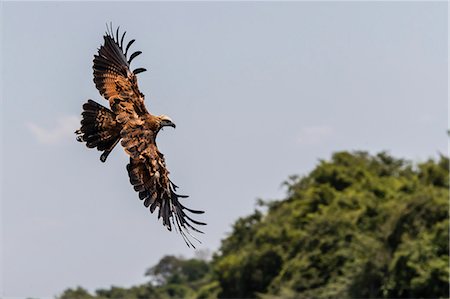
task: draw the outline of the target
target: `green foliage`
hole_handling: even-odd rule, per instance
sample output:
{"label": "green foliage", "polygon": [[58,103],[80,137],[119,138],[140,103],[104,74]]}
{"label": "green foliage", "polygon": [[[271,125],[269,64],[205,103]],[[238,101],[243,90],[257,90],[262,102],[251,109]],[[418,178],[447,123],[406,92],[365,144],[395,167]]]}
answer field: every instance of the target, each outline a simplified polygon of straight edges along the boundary
{"label": "green foliage", "polygon": [[79,287],[76,290],[68,289],[57,298],[61,299],[160,299],[183,298],[197,298],[197,290],[201,290],[202,298],[210,298],[215,297],[217,286],[211,283],[211,267],[209,263],[204,260],[198,259],[186,259],[182,257],[177,257],[169,255],[164,257],[154,266],[147,270],[145,274],[151,278],[151,283],[141,285],[128,288],[122,288],[113,286],[108,289],[100,289],[96,290],[95,295],[91,295],[85,290]]}
{"label": "green foliage", "polygon": [[218,281],[214,280],[213,281],[207,284],[202,286],[197,293],[196,299],[212,299],[217,298],[220,291],[220,287]]}
{"label": "green foliage", "polygon": [[363,298],[434,297],[448,297],[449,288],[448,253],[448,198],[449,160],[442,156],[437,163],[431,160],[414,167],[411,163],[393,158],[385,153],[371,156],[363,152],[350,153],[342,152],[333,155],[331,161],[323,161],[307,176],[300,179],[293,177],[287,183],[288,197],[285,201],[268,203],[268,213],[264,215],[257,211],[252,215],[237,221],[230,236],[222,242],[221,250],[214,257],[214,270],[221,288],[220,297],[252,297],[309,298]]}
{"label": "green foliage", "polygon": [[157,264],[146,271],[145,275],[151,277],[152,281],[157,284],[161,285],[176,280],[179,275],[181,271],[181,259],[171,255],[167,256],[164,256]]}
{"label": "green foliage", "polygon": [[202,278],[210,272],[210,266],[208,262],[198,259],[185,259],[181,257],[177,257],[169,255],[162,258],[157,264],[146,271],[146,275],[150,277],[152,281],[158,285],[173,284],[187,284],[194,283]]}
{"label": "green foliage", "polygon": [[63,299],[148,298],[196,298],[201,299],[226,298],[449,298],[449,159],[443,156],[437,161],[432,160],[416,165],[404,160],[394,158],[385,153],[372,156],[364,152],[340,152],[333,155],[331,161],[323,161],[308,175],[301,178],[292,175],[286,183],[287,198],[280,201],[265,202],[259,199],[258,205],[264,207],[265,212],[257,210],[251,215],[238,219],[210,263],[200,259],[188,259],[172,256],[165,256],[154,266],[146,271],[152,283],[127,289],[113,287],[108,290],[97,290],[95,297],[81,288],[66,290],[59,298]]}
{"label": "green foliage", "polygon": [[144,284],[146,285],[137,286],[129,288],[122,288],[113,286],[109,289],[102,289],[96,290],[96,296],[92,298],[101,299],[119,299],[123,298],[134,299],[156,298],[154,299],[163,298],[159,293],[153,286],[149,284]]}
{"label": "green foliage", "polygon": [[61,299],[90,299],[94,298],[88,292],[88,291],[80,287],[75,288],[77,289],[68,289],[63,292],[64,293],[57,298]]}

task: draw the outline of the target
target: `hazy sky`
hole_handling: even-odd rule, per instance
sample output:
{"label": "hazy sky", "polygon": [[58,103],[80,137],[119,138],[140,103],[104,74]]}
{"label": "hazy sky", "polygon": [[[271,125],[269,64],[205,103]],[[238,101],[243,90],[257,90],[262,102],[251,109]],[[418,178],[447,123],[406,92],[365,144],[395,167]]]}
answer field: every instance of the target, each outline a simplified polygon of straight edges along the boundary
{"label": "hazy sky", "polygon": [[110,21],[128,31],[128,38],[137,38],[132,49],[144,52],[132,62],[133,68],[144,67],[150,70],[139,75],[139,84],[151,113],[171,115],[178,128],[164,130],[158,137],[158,144],[165,157],[173,180],[189,198],[184,201],[187,206],[207,211],[200,219],[208,222],[200,248],[216,249],[237,217],[248,215],[255,208],[255,199],[282,199],[285,191],[279,186],[290,174],[307,174],[320,159],[328,159],[333,152],[340,150],[388,151],[395,156],[421,161],[447,151],[447,70],[448,58],[447,3],[362,2],[287,2],[283,3],[259,2],[146,2],[124,3],[3,2],[1,11],[2,59],[1,79],[2,193],[2,258],[3,298],[27,297],[52,297],[68,287],[82,286],[92,290],[112,285],[127,286],[143,282],[145,270],[166,254],[192,256],[194,251],[186,247],[179,234],[169,232],[144,207],[130,185],[125,167],[129,160],[118,146],[103,165],[99,160],[100,153],[76,142],[73,132],[78,128],[82,103],[91,98],[104,104],[92,81],[92,58],[102,41],[106,21]]}

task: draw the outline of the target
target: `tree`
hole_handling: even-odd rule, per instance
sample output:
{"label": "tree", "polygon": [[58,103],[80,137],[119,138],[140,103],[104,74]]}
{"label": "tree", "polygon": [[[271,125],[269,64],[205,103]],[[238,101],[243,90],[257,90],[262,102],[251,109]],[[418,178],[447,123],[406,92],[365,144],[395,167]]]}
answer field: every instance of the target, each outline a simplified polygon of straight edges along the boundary
{"label": "tree", "polygon": [[80,287],[75,288],[77,289],[68,289],[63,292],[58,298],[61,299],[93,299],[94,297],[89,294],[88,291]]}
{"label": "tree", "polygon": [[194,259],[186,259],[182,257],[176,257],[172,255],[166,255],[157,264],[146,271],[145,275],[150,277],[152,282],[156,283],[156,285],[172,284],[191,283],[202,278],[210,271],[210,267],[207,261],[193,258]]}
{"label": "tree", "polygon": [[331,161],[322,161],[309,175],[302,178],[294,177],[287,183],[288,195],[285,200],[267,204],[268,210],[266,214],[257,211],[249,216],[238,220],[233,227],[232,233],[223,241],[220,250],[213,258],[213,267],[221,290],[218,297],[255,297],[264,293],[267,297],[296,298],[342,298],[447,297],[449,291],[448,250],[448,193],[449,163],[448,158],[441,156],[439,161],[430,160],[415,166],[410,162],[392,157],[385,153],[372,156],[364,152],[341,152],[333,155]]}

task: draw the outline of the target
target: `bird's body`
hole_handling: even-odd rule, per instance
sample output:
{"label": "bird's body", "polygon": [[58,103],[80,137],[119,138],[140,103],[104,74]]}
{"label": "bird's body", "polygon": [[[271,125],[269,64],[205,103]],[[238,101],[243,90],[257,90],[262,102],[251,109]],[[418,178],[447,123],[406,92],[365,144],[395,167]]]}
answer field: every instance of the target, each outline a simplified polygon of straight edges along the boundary
{"label": "bird's body", "polygon": [[119,141],[130,158],[130,162],[127,166],[130,181],[140,198],[152,213],[158,208],[158,218],[163,218],[163,223],[170,231],[174,225],[182,235],[187,244],[193,246],[186,234],[190,234],[188,229],[200,232],[192,224],[205,225],[187,216],[185,211],[198,214],[204,212],[185,208],[178,200],[188,196],[182,196],[175,193],[177,186],[171,182],[163,154],[159,152],[156,143],[156,136],[163,126],[176,126],[169,117],[164,115],[155,116],[149,113],[144,103],[144,96],[138,89],[136,74],[146,70],[141,68],[130,71],[130,62],[142,52],[134,52],[127,61],[127,53],[134,40],[130,41],[124,50],[123,44],[125,32],[122,36],[119,43],[119,29],[117,29],[115,38],[112,29],[104,35],[104,43],[94,57],[94,82],[101,95],[109,102],[111,110],[91,100],[83,105],[81,128],[76,131],[78,141],[86,143],[87,147],[103,151],[100,159],[103,163]]}

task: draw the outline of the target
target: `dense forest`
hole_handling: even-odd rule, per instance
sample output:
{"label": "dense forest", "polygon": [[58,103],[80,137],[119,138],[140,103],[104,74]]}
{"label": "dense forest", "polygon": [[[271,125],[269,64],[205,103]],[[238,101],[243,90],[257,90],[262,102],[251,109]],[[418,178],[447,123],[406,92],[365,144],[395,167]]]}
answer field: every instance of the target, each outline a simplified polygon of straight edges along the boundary
{"label": "dense forest", "polygon": [[189,259],[173,256],[165,256],[155,265],[147,270],[148,283],[130,288],[113,287],[98,290],[92,295],[81,287],[68,289],[59,295],[58,299],[155,298],[375,298],[449,298],[449,160],[445,156],[418,164],[392,157],[384,152],[373,156],[363,152],[340,152],[334,154],[330,161],[321,161],[311,173],[302,177],[290,177],[286,183],[287,191],[286,198],[279,201],[258,201],[258,207],[253,214],[237,220],[228,236],[224,238],[218,251],[208,260],[196,258]]}

